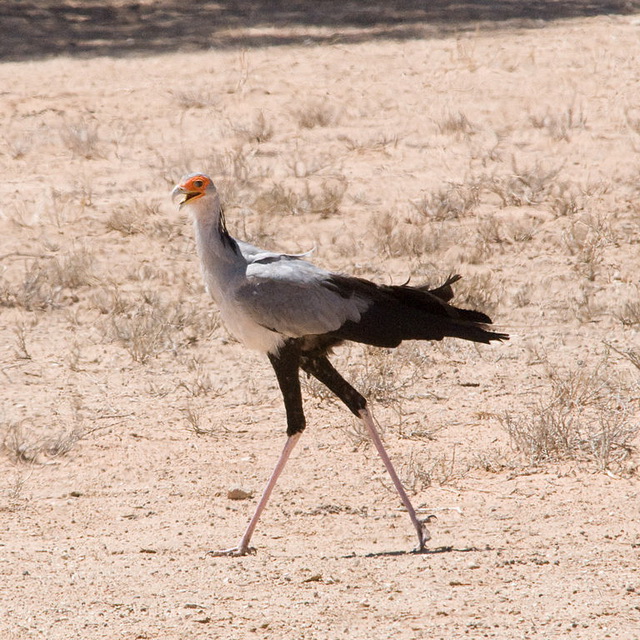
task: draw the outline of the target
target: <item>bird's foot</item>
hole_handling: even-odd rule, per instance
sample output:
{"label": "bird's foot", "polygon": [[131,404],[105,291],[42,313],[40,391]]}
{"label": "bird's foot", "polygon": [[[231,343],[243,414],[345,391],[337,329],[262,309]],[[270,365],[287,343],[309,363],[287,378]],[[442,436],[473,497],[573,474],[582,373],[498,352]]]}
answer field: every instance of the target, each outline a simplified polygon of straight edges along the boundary
{"label": "bird's foot", "polygon": [[419,546],[416,552],[424,552],[426,547],[426,543],[431,539],[431,535],[429,531],[425,525],[438,519],[435,515],[430,515],[425,518],[418,521],[420,527],[418,531],[419,541]]}
{"label": "bird's foot", "polygon": [[239,546],[231,548],[224,550],[211,550],[206,554],[214,557],[239,557],[247,555],[252,555],[256,554],[256,549],[252,547],[239,545]]}

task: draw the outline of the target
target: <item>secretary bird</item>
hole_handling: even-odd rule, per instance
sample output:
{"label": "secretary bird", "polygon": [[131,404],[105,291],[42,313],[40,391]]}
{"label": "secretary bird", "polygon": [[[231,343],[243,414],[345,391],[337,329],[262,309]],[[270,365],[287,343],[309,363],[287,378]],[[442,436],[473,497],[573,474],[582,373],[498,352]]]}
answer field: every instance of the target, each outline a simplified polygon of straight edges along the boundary
{"label": "secretary bird", "polygon": [[328,387],[364,424],[407,510],[418,535],[418,551],[423,551],[430,536],[424,522],[420,521],[383,445],[364,397],[339,374],[327,358],[332,348],[347,340],[387,348],[396,347],[404,340],[440,340],[447,336],[482,343],[507,340],[509,335],[486,330],[491,318],[478,311],[457,308],[447,303],[453,298],[452,286],[461,276],[451,276],[438,288],[381,285],[359,278],[328,272],[295,255],[269,252],[232,237],[227,230],[218,192],[212,180],[203,173],[186,175],[172,191],[172,199],[192,213],[197,249],[207,290],[217,304],[223,321],[231,333],[248,347],[267,353],[283,396],[287,421],[287,441],[248,526],[236,548],[210,552],[214,555],[241,556],[255,551],[250,545],[251,537],[280,475],[305,426],[299,375],[300,368]]}

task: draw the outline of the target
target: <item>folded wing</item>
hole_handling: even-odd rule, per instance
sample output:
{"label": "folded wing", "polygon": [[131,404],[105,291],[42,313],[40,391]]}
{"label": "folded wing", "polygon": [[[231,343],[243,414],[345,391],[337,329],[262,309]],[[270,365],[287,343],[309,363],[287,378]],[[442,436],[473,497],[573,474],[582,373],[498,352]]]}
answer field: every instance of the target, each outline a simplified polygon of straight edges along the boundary
{"label": "folded wing", "polygon": [[271,254],[265,254],[247,266],[246,281],[236,292],[235,297],[247,315],[255,322],[266,328],[289,337],[298,337],[329,333],[338,329],[348,321],[357,323],[371,303],[366,297],[357,293],[344,295],[328,285],[331,277],[330,273],[296,257]]}

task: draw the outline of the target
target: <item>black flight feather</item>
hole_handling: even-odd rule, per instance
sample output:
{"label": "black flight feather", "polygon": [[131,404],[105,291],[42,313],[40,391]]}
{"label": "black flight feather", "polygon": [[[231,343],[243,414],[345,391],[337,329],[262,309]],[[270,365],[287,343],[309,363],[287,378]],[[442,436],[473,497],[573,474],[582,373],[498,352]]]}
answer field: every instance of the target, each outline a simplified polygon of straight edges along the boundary
{"label": "black flight feather", "polygon": [[337,275],[333,275],[322,284],[346,298],[356,296],[368,299],[371,303],[368,309],[364,311],[359,321],[348,321],[330,335],[337,340],[348,340],[381,347],[396,347],[404,340],[440,340],[445,337],[455,337],[476,342],[487,343],[508,340],[507,334],[490,331],[484,326],[492,322],[486,314],[474,310],[458,308],[447,303],[453,296],[452,284],[459,280],[460,276],[454,275],[438,288],[430,289],[426,286],[413,287],[409,286],[378,285],[363,279]]}

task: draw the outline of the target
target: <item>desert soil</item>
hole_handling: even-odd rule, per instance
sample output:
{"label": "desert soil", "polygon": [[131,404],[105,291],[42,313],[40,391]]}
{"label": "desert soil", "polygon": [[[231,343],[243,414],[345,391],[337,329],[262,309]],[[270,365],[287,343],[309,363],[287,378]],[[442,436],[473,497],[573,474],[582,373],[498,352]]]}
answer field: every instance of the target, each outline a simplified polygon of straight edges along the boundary
{"label": "desert soil", "polygon": [[[540,2],[527,16],[500,12],[521,3],[482,3],[482,14],[437,13],[396,2],[376,20],[342,18],[323,21],[319,5],[306,23],[300,5],[216,23],[214,3],[203,2],[185,10],[167,2],[103,3],[108,13],[82,14],[81,3],[6,3],[0,80],[2,129],[0,200],[0,639],[352,638],[639,639],[640,635],[640,536],[637,440],[640,390],[640,14],[637,5]],[[456,342],[407,344],[391,352],[347,346],[335,353],[335,365],[369,396],[393,459],[423,517],[434,514],[428,553],[414,554],[415,535],[377,457],[352,416],[317,385],[304,381],[308,427],[254,536],[255,556],[213,559],[207,551],[237,543],[285,439],[283,404],[267,359],[233,341],[201,283],[189,220],[170,203],[169,191],[184,172],[210,172],[223,193],[231,232],[268,248],[297,252],[315,248],[311,260],[327,268],[384,282],[433,282],[460,272],[457,303],[486,310],[512,340],[488,347]]]}

